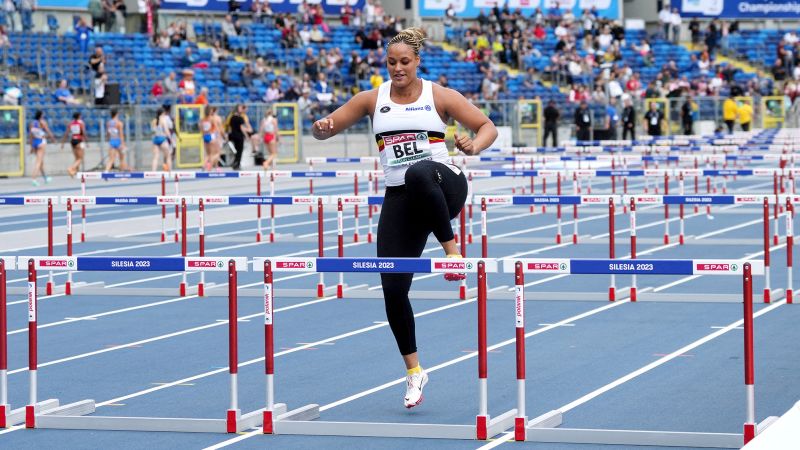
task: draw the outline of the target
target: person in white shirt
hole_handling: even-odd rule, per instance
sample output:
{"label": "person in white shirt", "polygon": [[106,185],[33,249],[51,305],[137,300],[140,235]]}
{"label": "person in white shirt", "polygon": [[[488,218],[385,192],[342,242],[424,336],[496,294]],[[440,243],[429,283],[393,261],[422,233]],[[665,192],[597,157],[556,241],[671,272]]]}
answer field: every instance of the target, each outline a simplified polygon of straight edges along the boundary
{"label": "person in white shirt", "polygon": [[670,23],[672,30],[672,39],[673,43],[677,45],[679,43],[682,20],[679,12],[678,12],[677,8],[673,8],[671,14]]}
{"label": "person in white shirt", "polygon": [[672,14],[670,10],[669,5],[665,3],[661,10],[660,10],[658,14],[659,22],[662,27],[664,38],[665,40],[669,40],[669,31],[671,26],[672,18]]}

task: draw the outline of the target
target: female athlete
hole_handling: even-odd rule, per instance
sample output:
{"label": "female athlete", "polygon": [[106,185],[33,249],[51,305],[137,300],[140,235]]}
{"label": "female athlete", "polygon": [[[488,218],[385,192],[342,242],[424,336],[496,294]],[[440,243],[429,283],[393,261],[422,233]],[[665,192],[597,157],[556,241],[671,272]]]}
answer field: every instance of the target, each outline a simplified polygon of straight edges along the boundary
{"label": "female athlete", "polygon": [[[455,147],[467,155],[474,155],[488,147],[497,138],[497,131],[490,119],[458,92],[416,77],[425,35],[420,28],[410,28],[402,31],[389,41],[387,52],[388,80],[375,89],[359,93],[330,115],[316,122],[312,128],[315,138],[323,140],[340,133],[366,116],[371,117],[385,175],[386,190],[378,227],[377,252],[378,257],[420,257],[430,233],[434,234],[448,257],[460,257],[452,230],[450,221],[460,213],[466,199],[468,187],[466,177],[458,168],[448,163],[448,153],[444,140],[446,124],[452,118],[476,134],[472,137],[455,134]],[[404,401],[406,407],[410,408],[422,403],[422,390],[429,377],[420,366],[417,352],[414,317],[408,296],[413,274],[382,273],[381,277],[388,320],[407,368],[407,388]]]}

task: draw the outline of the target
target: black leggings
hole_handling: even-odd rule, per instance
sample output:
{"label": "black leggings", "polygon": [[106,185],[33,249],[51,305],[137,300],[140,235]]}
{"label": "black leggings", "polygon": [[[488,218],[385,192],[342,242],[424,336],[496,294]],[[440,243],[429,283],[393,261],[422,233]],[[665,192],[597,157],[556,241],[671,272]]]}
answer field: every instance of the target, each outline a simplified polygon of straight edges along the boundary
{"label": "black leggings", "polygon": [[[432,231],[440,243],[454,239],[450,221],[460,213],[466,200],[468,189],[467,180],[463,173],[455,174],[448,165],[432,161],[422,161],[411,166],[405,174],[405,186],[386,187],[382,211],[380,215],[377,234],[377,257],[402,257],[419,258],[422,254],[429,235]],[[402,355],[416,353],[415,321],[408,295],[414,274],[382,273],[381,278],[388,321]]]}
{"label": "black leggings", "polygon": [[244,148],[245,136],[238,134],[230,134],[229,139],[233,144],[235,151],[235,155],[233,161],[230,166],[233,170],[239,170],[242,156]]}

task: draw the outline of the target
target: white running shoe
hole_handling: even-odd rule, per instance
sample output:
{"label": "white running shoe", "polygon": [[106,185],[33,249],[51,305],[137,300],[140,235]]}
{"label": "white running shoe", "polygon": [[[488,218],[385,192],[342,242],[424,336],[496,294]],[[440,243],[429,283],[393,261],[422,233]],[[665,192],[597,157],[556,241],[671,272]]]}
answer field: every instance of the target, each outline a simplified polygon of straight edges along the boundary
{"label": "white running shoe", "polygon": [[423,369],[421,371],[411,375],[407,375],[406,380],[407,384],[407,388],[404,400],[405,406],[407,408],[412,408],[422,403],[423,399],[422,389],[428,383],[428,375]]}

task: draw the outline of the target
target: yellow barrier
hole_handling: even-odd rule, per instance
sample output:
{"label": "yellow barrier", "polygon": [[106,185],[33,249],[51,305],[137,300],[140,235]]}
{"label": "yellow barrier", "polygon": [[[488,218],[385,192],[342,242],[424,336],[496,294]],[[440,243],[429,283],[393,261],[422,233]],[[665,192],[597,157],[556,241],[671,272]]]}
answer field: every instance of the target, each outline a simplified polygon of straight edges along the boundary
{"label": "yellow barrier", "polygon": [[25,140],[25,122],[24,109],[20,106],[0,106],[0,176],[4,177],[23,176],[25,168],[24,164],[25,156],[24,152]]}
{"label": "yellow barrier", "polygon": [[762,128],[774,128],[782,126],[785,120],[786,110],[784,106],[784,96],[765,96],[761,98],[761,108]]}
{"label": "yellow barrier", "polygon": [[538,99],[523,99],[518,102],[518,116],[520,129],[527,130],[535,130],[536,136],[536,146],[542,146],[543,130],[542,125],[543,121],[542,112],[542,102]]}
{"label": "yellow barrier", "polygon": [[202,105],[176,105],[176,119],[175,124],[177,137],[176,154],[175,164],[177,168],[202,168],[205,157],[205,152],[200,125],[204,113]]}
{"label": "yellow barrier", "polygon": [[300,121],[298,108],[296,103],[275,103],[273,106],[278,123],[279,133],[282,142],[286,136],[292,138],[292,142],[290,148],[290,152],[287,152],[283,142],[279,146],[277,163],[296,163],[299,161],[300,143],[302,136],[302,129]]}

